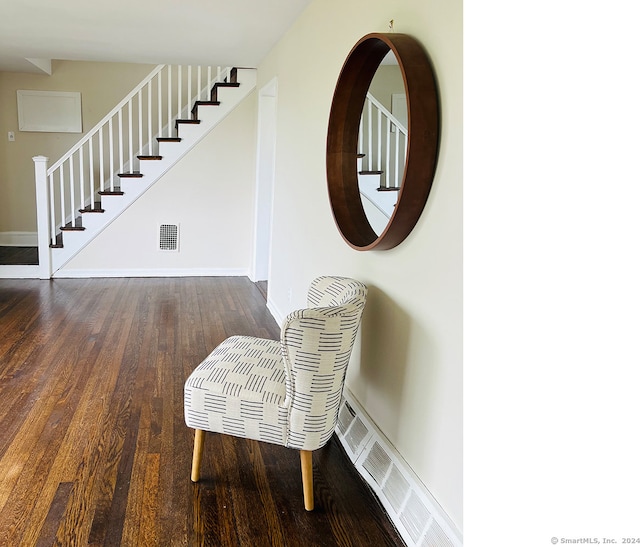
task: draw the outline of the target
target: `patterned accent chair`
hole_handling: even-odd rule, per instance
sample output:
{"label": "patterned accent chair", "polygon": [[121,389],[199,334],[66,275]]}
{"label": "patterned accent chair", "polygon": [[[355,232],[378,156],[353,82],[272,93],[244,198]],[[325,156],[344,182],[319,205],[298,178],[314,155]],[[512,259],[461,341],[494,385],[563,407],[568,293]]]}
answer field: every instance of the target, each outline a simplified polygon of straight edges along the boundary
{"label": "patterned accent chair", "polygon": [[359,281],[338,277],[319,277],[312,282],[308,295],[308,308],[294,311],[284,320],[279,341],[243,336],[234,336],[225,340],[194,370],[185,383],[184,402],[186,425],[195,430],[195,436],[191,480],[198,482],[205,432],[215,432],[277,444],[300,451],[305,510],[312,511],[314,502],[313,490],[312,452],[326,444],[334,431],[347,368],[365,303],[368,288]]}

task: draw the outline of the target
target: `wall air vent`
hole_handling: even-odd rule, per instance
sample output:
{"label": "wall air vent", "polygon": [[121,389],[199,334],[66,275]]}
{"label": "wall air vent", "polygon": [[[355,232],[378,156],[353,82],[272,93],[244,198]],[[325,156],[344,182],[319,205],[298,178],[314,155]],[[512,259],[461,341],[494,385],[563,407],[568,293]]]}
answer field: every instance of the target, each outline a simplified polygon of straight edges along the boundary
{"label": "wall air vent", "polygon": [[375,482],[377,483],[381,488],[392,464],[392,460],[378,442],[374,442],[374,444],[363,462],[363,466],[370,474]]}
{"label": "wall air vent", "polygon": [[346,433],[353,420],[355,416],[355,413],[347,403],[343,401],[343,403],[340,408],[338,416],[337,427],[338,431],[343,435]]}
{"label": "wall air vent", "polygon": [[[399,515],[400,520],[404,525],[411,538],[417,543],[421,535],[429,523],[430,513],[415,491],[411,491],[410,495],[403,509]],[[438,523],[432,522],[432,530]],[[440,528],[440,532],[444,537],[444,534]]]}
{"label": "wall air vent", "polygon": [[369,432],[365,424],[356,416],[348,432],[345,436],[346,441],[354,454],[359,454],[363,447],[363,442],[367,437]]}
{"label": "wall air vent", "polygon": [[357,416],[355,410],[351,407],[347,401],[343,399],[339,411],[336,431],[343,442],[343,445],[349,453],[350,458],[355,459],[358,457],[366,445],[371,435],[370,431],[366,424]]}
{"label": "wall air vent", "polygon": [[410,491],[410,486],[408,482],[404,477],[402,473],[397,466],[393,465],[389,476],[382,488],[382,491],[396,513],[400,513],[401,508]]}
{"label": "wall air vent", "polygon": [[179,224],[159,224],[159,251],[179,251]]}
{"label": "wall air vent", "polygon": [[434,519],[431,523],[424,537],[420,547],[454,547],[454,544],[444,531]]}

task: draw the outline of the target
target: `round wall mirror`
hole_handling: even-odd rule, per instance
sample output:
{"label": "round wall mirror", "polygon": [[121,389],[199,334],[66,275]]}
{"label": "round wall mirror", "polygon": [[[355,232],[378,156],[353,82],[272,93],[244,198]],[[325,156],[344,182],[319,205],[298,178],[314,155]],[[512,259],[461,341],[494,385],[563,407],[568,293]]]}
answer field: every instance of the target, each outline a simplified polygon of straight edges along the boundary
{"label": "round wall mirror", "polygon": [[373,33],[363,37],[353,48],[344,64],[335,89],[330,115],[327,142],[327,175],[329,194],[335,221],[345,241],[356,250],[390,249],[402,242],[414,227],[426,203],[434,177],[437,159],[440,129],[438,98],[434,74],[426,54],[419,43],[409,35]]}

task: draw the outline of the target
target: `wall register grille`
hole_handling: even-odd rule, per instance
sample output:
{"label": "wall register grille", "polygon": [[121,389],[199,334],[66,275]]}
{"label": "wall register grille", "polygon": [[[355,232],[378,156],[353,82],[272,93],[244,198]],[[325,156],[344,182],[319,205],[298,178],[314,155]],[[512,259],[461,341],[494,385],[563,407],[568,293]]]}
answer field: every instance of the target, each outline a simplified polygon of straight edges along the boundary
{"label": "wall register grille", "polygon": [[346,388],[339,412],[336,433],[346,452],[363,478],[375,492],[408,547],[462,547],[462,539],[460,533],[441,507],[358,404]]}
{"label": "wall register grille", "polygon": [[159,250],[164,251],[179,251],[179,225],[175,224],[160,224],[159,229]]}

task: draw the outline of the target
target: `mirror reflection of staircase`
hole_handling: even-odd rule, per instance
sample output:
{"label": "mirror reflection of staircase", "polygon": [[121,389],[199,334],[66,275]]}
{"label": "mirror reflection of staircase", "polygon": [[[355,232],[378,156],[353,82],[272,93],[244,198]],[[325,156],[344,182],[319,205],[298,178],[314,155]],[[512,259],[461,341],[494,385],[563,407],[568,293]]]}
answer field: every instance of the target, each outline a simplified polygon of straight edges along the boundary
{"label": "mirror reflection of staircase", "polygon": [[377,99],[371,93],[367,93],[359,128],[357,161],[358,183],[362,204],[369,223],[376,234],[380,235],[385,229],[394,211],[402,181],[406,159],[408,139],[407,125],[399,120]]}

